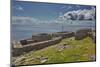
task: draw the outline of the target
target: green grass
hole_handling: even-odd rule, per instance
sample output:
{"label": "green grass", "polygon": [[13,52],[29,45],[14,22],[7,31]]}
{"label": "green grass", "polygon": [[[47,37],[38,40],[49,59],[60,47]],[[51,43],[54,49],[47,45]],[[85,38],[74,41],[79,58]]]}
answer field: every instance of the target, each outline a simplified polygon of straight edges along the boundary
{"label": "green grass", "polygon": [[[95,56],[95,43],[93,43],[92,39],[88,37],[82,40],[75,40],[74,37],[70,37],[72,38],[67,38],[62,40],[61,42],[57,44],[43,49],[35,51],[31,51],[31,52],[25,54],[18,57],[19,58],[23,56],[26,58],[23,60],[19,60],[21,61],[14,64],[18,65],[22,65],[33,64],[41,64],[40,61],[41,60],[35,59],[40,56],[48,57],[48,61],[43,64],[50,63],[56,63],[71,62],[86,61],[91,61],[95,60],[91,58],[91,56]],[[67,44],[69,47],[66,48],[60,52],[57,50],[59,50],[58,46],[60,45],[64,45],[62,44]]]}

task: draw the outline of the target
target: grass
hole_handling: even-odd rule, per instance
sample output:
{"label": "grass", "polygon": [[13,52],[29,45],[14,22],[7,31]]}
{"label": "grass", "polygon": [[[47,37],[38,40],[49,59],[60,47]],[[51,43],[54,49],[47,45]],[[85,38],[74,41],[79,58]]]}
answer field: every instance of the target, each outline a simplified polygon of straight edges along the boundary
{"label": "grass", "polygon": [[[25,54],[18,57],[17,58],[17,59],[22,57],[26,57],[24,59],[19,61],[20,62],[14,62],[14,64],[19,65],[25,65],[29,64],[27,65],[31,64],[43,64],[39,62],[41,61],[38,59],[37,58],[41,56],[48,57],[47,63],[46,61],[44,64],[52,63],[56,63],[71,62],[86,61],[92,61],[96,60],[91,57],[94,56],[95,56],[95,43],[93,43],[92,39],[88,37],[82,40],[75,40],[74,37],[70,37],[72,38],[67,38],[62,40],[61,42],[57,44],[43,49],[35,51],[32,51],[28,53],[25,53]],[[62,51],[57,51],[60,49],[58,48],[60,45],[64,45],[62,44],[67,44],[65,45],[69,47],[63,49]]]}

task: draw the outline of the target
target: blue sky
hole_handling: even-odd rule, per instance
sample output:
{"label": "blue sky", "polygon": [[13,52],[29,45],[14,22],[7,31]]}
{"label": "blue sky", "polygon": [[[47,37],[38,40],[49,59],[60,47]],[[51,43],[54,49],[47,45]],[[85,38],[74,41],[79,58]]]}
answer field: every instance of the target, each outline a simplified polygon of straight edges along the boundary
{"label": "blue sky", "polygon": [[81,10],[85,9],[89,9],[87,10],[92,9],[93,6],[79,5],[65,4],[59,4],[55,3],[57,4],[52,3],[51,5],[51,3],[47,3],[35,2],[27,2],[17,1],[13,1],[12,4],[12,16],[17,16],[24,17],[22,16],[27,17],[32,17],[36,18],[40,20],[48,20],[55,19],[60,15],[58,14],[63,14],[70,11],[77,10],[81,9]]}

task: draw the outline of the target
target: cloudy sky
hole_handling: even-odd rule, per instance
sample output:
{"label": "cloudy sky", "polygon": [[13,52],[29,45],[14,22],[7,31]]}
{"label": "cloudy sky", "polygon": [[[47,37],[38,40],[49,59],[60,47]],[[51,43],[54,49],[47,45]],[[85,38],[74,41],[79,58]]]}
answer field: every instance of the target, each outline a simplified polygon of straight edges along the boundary
{"label": "cloudy sky", "polygon": [[[95,14],[95,6],[79,5],[65,4],[57,4],[51,3],[53,4],[48,3],[44,3],[34,2],[27,2],[17,1],[13,0],[12,5],[12,17],[16,18],[19,17],[23,17],[24,19],[24,17],[28,18],[26,17],[30,18],[30,17],[35,19],[36,21],[36,19],[41,20],[54,20],[58,18],[63,16],[67,16],[68,13],[80,13],[84,14],[87,13],[86,16],[87,17],[89,17],[94,14]],[[90,14],[91,12],[91,15]]]}

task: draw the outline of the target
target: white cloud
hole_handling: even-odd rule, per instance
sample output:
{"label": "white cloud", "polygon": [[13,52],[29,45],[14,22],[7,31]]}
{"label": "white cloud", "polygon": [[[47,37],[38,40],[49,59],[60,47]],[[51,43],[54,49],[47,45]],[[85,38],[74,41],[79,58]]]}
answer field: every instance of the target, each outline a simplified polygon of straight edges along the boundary
{"label": "white cloud", "polygon": [[24,17],[12,16],[12,24],[35,24],[33,23],[39,21],[35,18],[31,17]]}
{"label": "white cloud", "polygon": [[18,5],[14,6],[13,5],[13,9],[19,10],[20,11],[24,11],[24,8],[22,6]]}
{"label": "white cloud", "polygon": [[[93,6],[92,9],[88,10],[90,9],[86,9],[80,10],[82,9],[78,10],[74,11],[75,10],[67,12],[63,15],[62,16],[64,20],[71,19],[77,19],[88,20],[92,19],[93,21],[95,18],[95,8]],[[61,17],[60,15],[59,17]]]}
{"label": "white cloud", "polygon": [[23,11],[24,10],[20,5],[17,9],[21,11]]}
{"label": "white cloud", "polygon": [[63,9],[68,10],[72,8],[72,6],[71,6],[64,6],[59,9],[63,10],[65,10]]}
{"label": "white cloud", "polygon": [[25,25],[31,25],[43,23],[55,23],[59,22],[59,21],[55,19],[56,20],[40,20],[36,18],[32,17],[24,17],[12,16],[12,24]]}

